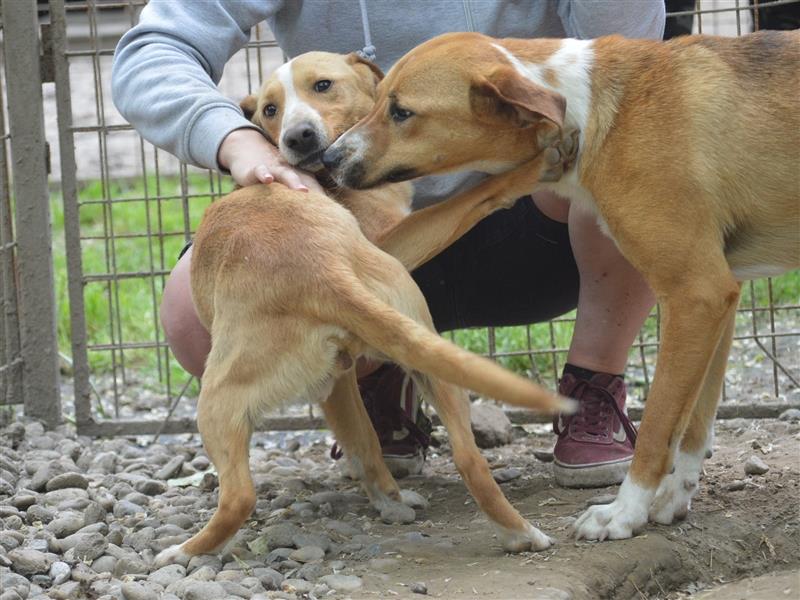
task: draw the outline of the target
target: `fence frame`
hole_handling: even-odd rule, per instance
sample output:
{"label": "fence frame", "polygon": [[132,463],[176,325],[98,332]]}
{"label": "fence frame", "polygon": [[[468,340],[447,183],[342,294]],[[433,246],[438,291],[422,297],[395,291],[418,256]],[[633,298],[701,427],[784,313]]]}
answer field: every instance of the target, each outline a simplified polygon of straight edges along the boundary
{"label": "fence frame", "polygon": [[58,425],[62,419],[60,399],[59,364],[56,328],[56,311],[47,164],[47,145],[44,130],[43,101],[39,37],[36,3],[2,0],[3,38],[9,122],[15,225],[16,266],[20,275],[16,280],[18,299],[17,304],[22,372],[21,388],[25,414],[43,420],[50,428]]}
{"label": "fence frame", "polygon": [[[16,198],[39,199],[17,207],[17,254],[25,285],[20,285],[20,314],[23,375],[22,384],[26,414],[44,419],[49,424],[56,424],[61,415],[58,394],[58,359],[55,331],[55,308],[50,235],[43,249],[41,231],[50,231],[46,168],[38,149],[46,147],[43,131],[41,77],[30,76],[41,73],[35,3],[1,0],[6,41],[10,43],[8,13],[14,15],[15,50],[26,54],[13,60],[5,52],[7,84],[13,75],[25,83],[9,89],[9,113],[13,127],[10,137],[14,161],[14,193]],[[148,272],[120,274],[115,270],[105,275],[86,275],[83,268],[79,188],[74,134],[96,130],[101,138],[109,132],[120,130],[118,125],[107,125],[101,120],[98,127],[74,127],[67,41],[67,7],[64,0],[49,0],[51,22],[42,41],[49,54],[45,55],[45,71],[50,73],[55,83],[70,311],[76,425],[80,434],[98,436],[190,433],[198,431],[193,418],[170,418],[171,411],[165,420],[95,419],[92,413],[93,390],[88,352],[99,348],[89,344],[84,297],[85,285],[102,280],[114,285],[125,276],[163,277],[165,272],[152,268]],[[753,314],[753,332],[745,339],[752,339],[773,362],[774,386],[777,394],[777,371],[781,372],[797,385],[796,375],[775,356],[775,339],[783,335],[798,335],[797,331],[776,333],[773,320],[770,333],[756,330],[755,311],[800,308],[773,306],[770,289],[770,308],[741,308]],[[800,404],[759,403],[747,405],[721,405],[717,418],[772,418],[787,408],[800,408]],[[311,412],[306,416],[282,416],[264,419],[258,428],[273,430],[292,430],[324,427],[324,421]],[[527,350],[497,352],[493,328],[488,330],[489,357],[562,353],[553,340],[550,349],[532,349],[529,339]],[[750,7],[737,4],[735,8],[701,10],[698,2],[694,11],[673,14],[699,14],[736,11],[737,27],[739,13],[757,8],[783,4],[798,0],[775,0]],[[112,353],[139,347],[164,349],[165,343],[158,333],[154,342],[112,342],[106,345]],[[543,422],[547,420],[530,412],[512,411],[509,415],[515,423]],[[95,0],[87,0],[86,8],[93,36],[97,34],[94,11],[100,3]],[[186,170],[181,167],[181,197],[186,211],[189,197]],[[27,132],[27,139],[17,135],[20,124],[37,121]],[[141,5],[139,0],[114,3],[114,6],[130,8]],[[95,49],[81,54],[96,59],[109,52]],[[18,171],[18,156],[26,156],[28,171]],[[167,401],[175,408],[183,392],[172,398],[168,393]],[[640,340],[640,353],[657,344]],[[638,420],[642,409],[631,408],[631,416]],[[269,42],[259,42],[258,49],[275,45]],[[21,110],[30,115],[32,106],[36,115],[22,118]],[[19,90],[28,88],[39,90],[25,93]],[[16,70],[9,69],[8,62],[15,63]],[[101,140],[101,154],[106,151]],[[37,323],[33,330],[27,323]]]}

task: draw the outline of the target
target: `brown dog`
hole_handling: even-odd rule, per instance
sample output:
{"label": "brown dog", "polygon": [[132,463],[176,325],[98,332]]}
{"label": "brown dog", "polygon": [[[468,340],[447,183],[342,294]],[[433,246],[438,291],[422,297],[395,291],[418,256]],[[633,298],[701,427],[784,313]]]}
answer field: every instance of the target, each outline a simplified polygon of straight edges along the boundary
{"label": "brown dog", "polygon": [[561,126],[582,130],[577,168],[549,187],[596,212],[598,221],[628,259],[645,277],[662,305],[661,351],[631,467],[614,503],[590,508],[576,523],[576,536],[589,539],[628,538],[650,519],[667,524],[686,515],[697,488],[702,461],[710,451],[713,423],[732,337],[741,280],[777,274],[800,265],[800,32],[763,32],[739,38],[688,36],[668,42],[629,40],[616,36],[590,40],[497,40],[477,34],[447,34],[419,46],[399,61],[381,83],[374,111],[327,150],[322,160],[338,180],[356,188],[464,168],[504,171],[537,154],[542,133]]}
{"label": "brown dog", "polygon": [[[186,543],[167,549],[156,558],[159,565],[218,550],[232,537],[252,511],[256,499],[248,464],[249,435],[262,412],[299,398],[319,401],[329,425],[359,474],[372,504],[382,513],[398,515],[404,523],[414,519],[413,505],[419,498],[400,490],[384,464],[378,441],[358,392],[353,361],[360,355],[392,360],[408,369],[449,430],[455,462],[478,504],[498,527],[502,543],[508,550],[542,549],[552,541],[527,522],[506,500],[475,445],[470,426],[468,397],[456,384],[519,406],[554,412],[565,405],[562,399],[484,359],[471,354],[436,336],[424,298],[407,272],[446,247],[488,213],[510,205],[542,177],[557,178],[575,154],[574,140],[567,140],[560,151],[552,147],[521,169],[492,178],[441,207],[434,206],[404,218],[410,204],[410,185],[401,183],[366,192],[339,191],[340,204],[323,195],[294,192],[279,184],[252,186],[238,190],[208,207],[196,235],[191,268],[192,295],[201,321],[211,331],[212,345],[203,377],[197,418],[204,445],[220,476],[219,508],[208,524]],[[243,104],[293,164],[313,168],[325,147],[371,109],[380,72],[356,57],[313,52],[290,61],[265,83],[259,97]],[[391,256],[368,241],[361,230],[390,252]]]}

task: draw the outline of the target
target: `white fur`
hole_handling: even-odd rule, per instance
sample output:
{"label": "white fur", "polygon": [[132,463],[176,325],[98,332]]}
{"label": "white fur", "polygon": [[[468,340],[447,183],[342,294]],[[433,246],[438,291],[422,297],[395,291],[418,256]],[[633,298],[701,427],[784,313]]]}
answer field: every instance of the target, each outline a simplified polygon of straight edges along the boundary
{"label": "white fur", "polygon": [[651,521],[667,525],[685,517],[691,508],[691,500],[699,488],[699,478],[706,450],[703,450],[695,454],[686,453],[679,451],[674,461],[674,471],[663,479],[657,491],[649,512],[649,517]]}
{"label": "white fur", "polygon": [[526,522],[524,531],[514,531],[494,523],[498,538],[503,547],[506,551],[515,553],[529,551],[539,551],[544,550],[552,546],[555,542],[554,540],[529,523]]}
{"label": "white fur", "polygon": [[[275,75],[284,90],[284,106],[281,111],[281,131],[285,132],[301,122],[306,122],[313,125],[319,135],[325,135],[325,128],[323,120],[319,112],[309,105],[301,100],[297,93],[294,80],[293,65],[294,59],[277,68]],[[284,155],[293,153],[290,149],[284,145],[283,134],[279,142],[280,150]]]}
{"label": "white fur", "polygon": [[[566,130],[579,129],[579,149],[574,168],[570,169],[559,181],[539,184],[536,188],[552,191],[571,200],[582,208],[596,215],[600,228],[607,236],[611,237],[607,226],[598,213],[593,195],[579,183],[578,175],[585,135],[592,106],[592,70],[594,62],[593,40],[563,39],[560,48],[543,63],[523,62],[501,45],[493,44],[510,62],[517,72],[537,85],[561,94],[567,102],[564,126]],[[553,86],[546,82],[543,75],[546,69],[553,69],[556,73],[557,84]]]}
{"label": "white fur", "polygon": [[591,506],[577,520],[574,527],[577,539],[597,540],[602,541],[606,539],[616,540],[630,538],[647,524],[648,508],[654,496],[654,490],[643,487],[632,481],[629,474],[620,487],[617,497],[611,504]]}

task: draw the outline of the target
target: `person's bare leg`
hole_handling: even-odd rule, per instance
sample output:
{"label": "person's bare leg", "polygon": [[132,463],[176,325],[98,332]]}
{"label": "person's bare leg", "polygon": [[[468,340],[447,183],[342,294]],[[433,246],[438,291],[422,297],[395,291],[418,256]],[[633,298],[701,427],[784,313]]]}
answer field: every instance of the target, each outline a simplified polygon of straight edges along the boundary
{"label": "person's bare leg", "polygon": [[553,471],[556,482],[565,487],[594,487],[620,483],[624,478],[632,459],[636,433],[625,413],[626,389],[623,374],[631,345],[655,302],[655,298],[644,280],[619,252],[614,242],[600,230],[595,215],[576,206],[569,206],[551,193],[535,198],[538,207],[549,217],[568,224],[571,244],[580,277],[577,316],[564,373],[559,383],[559,392],[579,400],[579,411],[573,416],[561,416],[553,426],[558,438],[555,446]]}
{"label": "person's bare leg", "polygon": [[580,276],[579,296],[576,321],[567,361],[571,364],[598,372],[618,374],[623,373],[627,362],[628,352],[646,318],[655,304],[655,297],[642,277],[621,254],[613,241],[600,230],[596,216],[573,205],[569,212],[568,222],[570,239]]}
{"label": "person's bare leg", "polygon": [[176,264],[166,282],[160,307],[160,317],[167,341],[174,356],[185,370],[198,378],[202,376],[211,346],[210,334],[199,320],[191,295],[190,274],[190,264],[193,248],[189,248]]}

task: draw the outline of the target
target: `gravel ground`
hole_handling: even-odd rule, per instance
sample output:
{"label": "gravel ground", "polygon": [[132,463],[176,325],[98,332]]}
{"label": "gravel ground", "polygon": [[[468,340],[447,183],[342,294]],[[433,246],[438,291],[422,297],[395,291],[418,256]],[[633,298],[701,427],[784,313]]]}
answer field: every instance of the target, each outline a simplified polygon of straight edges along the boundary
{"label": "gravel ground", "polygon": [[559,541],[555,548],[538,554],[505,555],[454,470],[444,431],[436,432],[443,445],[430,455],[423,476],[402,480],[401,485],[419,491],[430,503],[409,526],[383,524],[355,485],[327,455],[330,439],[322,432],[256,434],[250,460],[259,497],[255,514],[223,555],[195,557],[187,566],[174,565],[153,570],[153,558],[161,549],[183,541],[207,521],[216,505],[217,479],[196,437],[171,437],[164,443],[145,445],[143,439],[92,440],[77,436],[69,426],[49,433],[37,422],[15,422],[0,432],[0,599],[144,599],[326,598],[391,596],[415,598],[422,594],[445,598],[577,598],[684,597],[712,585],[755,574],[796,569],[800,561],[800,522],[798,518],[800,423],[790,413],[784,420],[720,422],[716,455],[708,462],[702,489],[689,520],[676,527],[652,527],[630,541],[599,544],[573,542],[568,527],[589,502],[607,502],[615,489],[565,490],[554,487],[550,471],[552,437],[545,426],[512,429],[512,443],[484,451],[498,480],[521,511]]}

